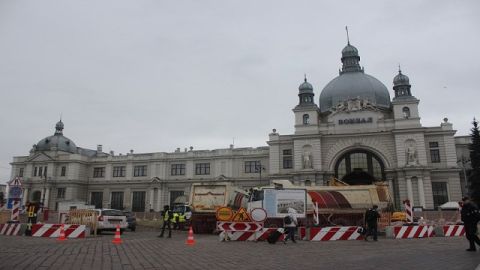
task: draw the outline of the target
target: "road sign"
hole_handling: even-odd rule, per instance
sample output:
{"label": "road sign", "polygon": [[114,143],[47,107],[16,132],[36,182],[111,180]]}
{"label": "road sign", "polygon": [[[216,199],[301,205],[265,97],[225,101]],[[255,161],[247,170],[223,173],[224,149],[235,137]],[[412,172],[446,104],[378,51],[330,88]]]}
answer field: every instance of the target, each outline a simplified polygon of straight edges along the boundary
{"label": "road sign", "polygon": [[220,231],[258,231],[262,230],[263,226],[263,223],[251,222],[217,222],[217,229]]}
{"label": "road sign", "polygon": [[9,189],[9,198],[20,199],[22,195],[22,188],[19,186],[11,186]]}
{"label": "road sign", "polygon": [[250,215],[251,219],[254,221],[258,222],[262,222],[266,220],[267,216],[267,212],[262,208],[255,208],[251,210]]}
{"label": "road sign", "polygon": [[233,212],[231,208],[229,207],[221,207],[217,209],[216,213],[216,217],[218,221],[229,221],[231,220],[233,216]]}
{"label": "road sign", "polygon": [[244,209],[243,207],[239,209],[232,219],[232,221],[239,222],[250,222],[252,221],[248,213],[245,208]]}

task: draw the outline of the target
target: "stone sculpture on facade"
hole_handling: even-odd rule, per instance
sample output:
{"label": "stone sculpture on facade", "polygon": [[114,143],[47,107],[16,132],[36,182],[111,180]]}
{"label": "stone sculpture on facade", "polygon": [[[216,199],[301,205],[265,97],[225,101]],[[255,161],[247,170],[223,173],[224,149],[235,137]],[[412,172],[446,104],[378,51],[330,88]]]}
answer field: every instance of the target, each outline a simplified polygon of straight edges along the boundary
{"label": "stone sculpture on facade", "polygon": [[417,152],[414,141],[407,141],[406,146],[406,165],[409,166],[417,165],[418,163]]}
{"label": "stone sculpture on facade", "polygon": [[303,168],[306,169],[311,169],[312,167],[312,160],[311,155],[309,151],[305,151],[307,152],[304,152],[303,157]]}

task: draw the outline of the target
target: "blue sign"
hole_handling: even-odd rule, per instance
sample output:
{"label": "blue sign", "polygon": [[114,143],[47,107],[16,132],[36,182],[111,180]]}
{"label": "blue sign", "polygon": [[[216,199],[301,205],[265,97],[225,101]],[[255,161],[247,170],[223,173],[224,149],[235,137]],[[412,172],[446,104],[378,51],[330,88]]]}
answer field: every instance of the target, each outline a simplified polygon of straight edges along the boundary
{"label": "blue sign", "polygon": [[15,200],[18,200],[20,204],[19,205],[19,209],[21,206],[21,200],[19,199],[13,198],[9,198],[7,202],[7,209],[11,209],[13,208],[13,204]]}
{"label": "blue sign", "polygon": [[13,198],[20,199],[22,195],[22,188],[19,186],[11,186],[9,190],[9,198]]}

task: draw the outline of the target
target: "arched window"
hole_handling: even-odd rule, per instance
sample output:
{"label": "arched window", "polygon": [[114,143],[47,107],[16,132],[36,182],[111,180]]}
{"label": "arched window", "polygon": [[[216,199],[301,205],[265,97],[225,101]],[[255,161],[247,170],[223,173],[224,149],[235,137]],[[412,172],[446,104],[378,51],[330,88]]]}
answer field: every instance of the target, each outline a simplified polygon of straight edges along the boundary
{"label": "arched window", "polygon": [[403,107],[402,111],[403,113],[403,117],[407,119],[410,118],[410,109],[407,107]]}
{"label": "arched window", "polygon": [[368,151],[362,150],[353,150],[340,157],[335,166],[335,177],[350,184],[370,184],[374,181],[385,180],[384,165],[380,158]]}
{"label": "arched window", "polygon": [[304,125],[308,125],[310,123],[309,116],[308,114],[304,114],[303,117],[303,123]]}

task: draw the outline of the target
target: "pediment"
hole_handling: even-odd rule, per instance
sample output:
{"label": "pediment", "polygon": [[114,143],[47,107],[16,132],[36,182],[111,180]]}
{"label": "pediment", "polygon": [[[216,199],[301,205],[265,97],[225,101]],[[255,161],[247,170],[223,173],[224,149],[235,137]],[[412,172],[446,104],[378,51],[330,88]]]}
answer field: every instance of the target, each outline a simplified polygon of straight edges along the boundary
{"label": "pediment", "polygon": [[48,155],[42,152],[34,155],[27,160],[29,162],[41,162],[54,161],[54,159]]}

